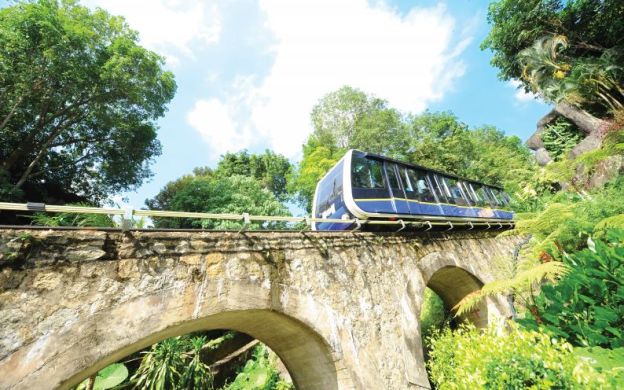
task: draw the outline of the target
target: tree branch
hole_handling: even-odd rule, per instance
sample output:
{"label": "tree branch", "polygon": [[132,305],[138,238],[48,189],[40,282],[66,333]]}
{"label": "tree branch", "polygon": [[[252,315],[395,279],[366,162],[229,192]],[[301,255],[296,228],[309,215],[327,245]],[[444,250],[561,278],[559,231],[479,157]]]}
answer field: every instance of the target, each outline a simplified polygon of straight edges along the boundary
{"label": "tree branch", "polygon": [[106,137],[102,138],[94,137],[87,137],[85,138],[76,138],[61,142],[55,143],[50,145],[50,148],[65,146],[69,146],[75,144],[85,142],[83,143],[88,143],[98,141],[108,141],[114,139],[111,137]]}
{"label": "tree branch", "polygon": [[17,108],[22,101],[23,101],[24,95],[23,93],[17,100],[9,112],[0,125],[0,130],[4,128],[15,112]]}
{"label": "tree branch", "polygon": [[73,119],[74,120],[68,122],[63,125],[57,125],[57,126],[48,137],[44,143],[40,148],[36,156],[27,167],[15,186],[16,188],[20,188],[28,179],[33,169],[46,154],[49,149],[51,144],[62,132],[64,130],[69,126],[77,122],[82,117],[78,116]]}
{"label": "tree branch", "polygon": [[[45,126],[52,122],[53,120],[61,117],[67,113],[70,113],[70,109],[75,109],[80,107],[84,104],[88,103],[91,99],[83,99],[67,106],[56,113],[55,113],[46,119],[47,113],[47,103],[43,108],[36,126],[21,143],[21,144],[17,146],[5,161],[3,162],[1,166],[4,170],[8,171],[23,157],[29,154],[36,147],[35,140],[36,136],[42,132]],[[66,120],[62,118],[61,123],[62,123]]]}

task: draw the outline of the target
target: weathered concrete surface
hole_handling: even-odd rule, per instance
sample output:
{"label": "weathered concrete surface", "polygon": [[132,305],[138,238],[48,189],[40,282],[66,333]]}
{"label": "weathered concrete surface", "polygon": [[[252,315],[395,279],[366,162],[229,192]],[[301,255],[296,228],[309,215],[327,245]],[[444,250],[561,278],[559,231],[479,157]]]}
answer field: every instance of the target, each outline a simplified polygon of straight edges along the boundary
{"label": "weathered concrete surface", "polygon": [[[487,232],[419,235],[378,235],[370,233],[296,233],[136,232],[0,230],[0,389],[27,389],[68,388],[114,361],[165,338],[203,329],[233,329],[247,333],[269,345],[285,363],[298,389],[399,389],[429,387],[423,361],[418,319],[425,286],[430,285],[449,306],[494,277],[492,259],[511,256],[517,237],[498,238]],[[506,307],[502,299],[484,304],[470,319],[482,325],[492,316],[505,315]]]}

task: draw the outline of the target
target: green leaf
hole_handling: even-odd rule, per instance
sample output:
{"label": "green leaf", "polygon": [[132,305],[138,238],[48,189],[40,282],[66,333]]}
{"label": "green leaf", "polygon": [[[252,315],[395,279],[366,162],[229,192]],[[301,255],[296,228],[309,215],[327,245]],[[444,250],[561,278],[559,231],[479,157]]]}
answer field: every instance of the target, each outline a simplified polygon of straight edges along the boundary
{"label": "green leaf", "polygon": [[117,363],[110,365],[98,372],[94,384],[94,390],[105,390],[110,389],[122,383],[128,376],[128,371],[125,365],[121,363]]}

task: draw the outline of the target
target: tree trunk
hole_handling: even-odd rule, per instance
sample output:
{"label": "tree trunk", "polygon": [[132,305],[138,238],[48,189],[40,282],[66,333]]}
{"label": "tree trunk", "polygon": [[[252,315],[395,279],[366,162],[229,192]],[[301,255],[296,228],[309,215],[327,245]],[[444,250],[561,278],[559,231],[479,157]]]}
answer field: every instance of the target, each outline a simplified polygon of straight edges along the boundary
{"label": "tree trunk", "polygon": [[4,128],[14,114],[18,107],[21,102],[22,102],[24,95],[21,95],[11,109],[0,125],[0,130]]}
{"label": "tree trunk", "polygon": [[596,117],[584,110],[565,102],[560,102],[555,106],[554,110],[572,122],[587,135],[593,134],[607,125],[607,122]]}
{"label": "tree trunk", "polygon": [[64,129],[64,126],[58,128],[53,131],[45,142],[40,148],[36,156],[30,163],[14,187],[19,188],[29,179],[31,173],[34,168],[40,161],[49,151],[50,144],[56,139]]}

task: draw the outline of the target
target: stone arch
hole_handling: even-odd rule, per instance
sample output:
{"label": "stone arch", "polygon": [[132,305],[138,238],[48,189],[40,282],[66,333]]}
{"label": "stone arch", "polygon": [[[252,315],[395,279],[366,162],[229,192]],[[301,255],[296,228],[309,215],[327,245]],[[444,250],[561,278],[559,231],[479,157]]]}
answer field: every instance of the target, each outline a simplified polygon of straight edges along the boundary
{"label": "stone arch", "polygon": [[[51,334],[18,350],[2,362],[2,371],[8,374],[4,379],[9,388],[70,388],[109,364],[164,339],[200,330],[231,329],[246,333],[269,346],[282,360],[298,389],[353,389],[350,375],[344,367],[340,350],[326,332],[331,330],[322,313],[315,312],[314,325],[309,320],[311,315],[299,309],[305,306],[296,292],[282,288],[277,303],[274,291],[247,281],[222,281],[218,283],[187,286],[180,290],[172,289],[146,294],[79,319],[61,332]],[[305,304],[310,305],[309,297]]]}
{"label": "stone arch", "polygon": [[[460,259],[454,252],[432,252],[421,258],[414,269],[408,275],[408,279],[401,302],[403,313],[402,325],[404,340],[404,353],[405,371],[408,383],[420,388],[431,388],[424,364],[424,355],[421,335],[420,318],[425,288],[429,287],[437,293],[443,300],[447,308],[452,308],[463,298],[468,294],[480,288],[484,283],[493,279],[487,272],[472,264],[471,259]],[[489,314],[500,314],[496,307],[485,302],[481,302],[476,311],[468,314],[465,318],[477,326],[482,327],[487,325]]]}
{"label": "stone arch", "polygon": [[[449,253],[443,254],[438,252],[434,252],[423,257],[419,263],[419,268],[421,271],[425,287],[429,287],[442,298],[447,309],[450,310],[454,307],[466,296],[471,293],[480,289],[484,285],[483,279],[491,279],[490,275],[482,275],[483,271],[470,264],[470,259],[461,261],[455,253]],[[488,320],[488,305],[486,301],[481,301],[475,310],[467,314],[462,318],[479,327],[487,326]],[[418,312],[420,315],[420,308]]]}
{"label": "stone arch", "polygon": [[[445,266],[434,273],[428,282],[426,286],[433,290],[437,295],[441,297],[447,310],[451,311],[461,300],[469,294],[478,290],[484,285],[478,278],[461,267],[455,266]],[[463,315],[461,319],[471,323],[478,327],[483,327],[487,326],[488,320],[488,310],[486,301],[481,301],[474,310]]]}

